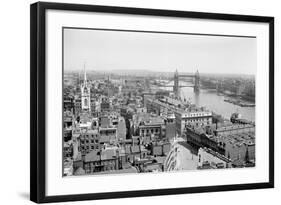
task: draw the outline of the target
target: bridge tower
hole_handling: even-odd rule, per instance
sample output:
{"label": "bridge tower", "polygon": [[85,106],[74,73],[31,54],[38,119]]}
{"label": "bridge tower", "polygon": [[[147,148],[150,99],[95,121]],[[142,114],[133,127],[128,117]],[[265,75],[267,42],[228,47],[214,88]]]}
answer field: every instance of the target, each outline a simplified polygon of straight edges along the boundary
{"label": "bridge tower", "polygon": [[195,81],[194,82],[194,92],[197,93],[200,91],[200,78],[198,70],[197,70],[194,77]]}
{"label": "bridge tower", "polygon": [[179,88],[179,77],[178,72],[176,69],[174,76],[174,82],[173,91],[176,97],[179,97],[180,93]]}

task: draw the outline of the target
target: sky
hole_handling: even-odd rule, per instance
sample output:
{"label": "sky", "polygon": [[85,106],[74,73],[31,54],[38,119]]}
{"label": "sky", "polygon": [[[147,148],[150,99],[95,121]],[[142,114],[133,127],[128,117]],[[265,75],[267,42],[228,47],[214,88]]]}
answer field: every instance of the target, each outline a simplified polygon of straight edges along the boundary
{"label": "sky", "polygon": [[175,34],[120,31],[114,31],[79,29],[70,29],[64,29],[64,70],[82,70],[85,64],[87,70],[99,71],[110,70],[146,70],[158,72],[173,72],[177,69],[180,72],[186,72],[191,73],[197,70],[201,73],[245,74],[256,74],[257,61],[257,51],[256,38],[212,36],[200,35]]}

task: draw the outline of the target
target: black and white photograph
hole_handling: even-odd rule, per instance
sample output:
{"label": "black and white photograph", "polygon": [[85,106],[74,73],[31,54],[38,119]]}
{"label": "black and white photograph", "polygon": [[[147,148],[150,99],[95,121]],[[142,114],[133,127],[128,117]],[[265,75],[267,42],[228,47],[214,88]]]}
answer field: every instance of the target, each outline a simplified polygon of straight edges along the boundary
{"label": "black and white photograph", "polygon": [[255,36],[248,36],[148,31],[69,27],[63,27],[62,32],[63,51],[62,55],[63,83],[63,124],[62,140],[63,176],[134,174],[191,171],[189,173],[214,170],[221,172],[226,169],[256,169],[256,134],[255,130],[256,108],[257,40]]}
{"label": "black and white photograph", "polygon": [[125,7],[96,5],[39,2],[31,5],[30,95],[30,199],[37,203],[153,196],[274,188],[274,17],[243,14],[212,13],[196,11]]}

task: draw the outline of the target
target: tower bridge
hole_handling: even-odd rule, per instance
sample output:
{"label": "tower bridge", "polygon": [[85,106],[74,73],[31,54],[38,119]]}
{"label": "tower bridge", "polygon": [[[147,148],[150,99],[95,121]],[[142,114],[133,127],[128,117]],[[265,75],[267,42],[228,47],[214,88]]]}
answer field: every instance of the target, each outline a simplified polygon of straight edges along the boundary
{"label": "tower bridge", "polygon": [[[159,83],[158,81],[157,85],[160,87],[172,87],[173,89],[173,93],[178,97],[180,97],[180,88],[183,87],[191,87],[193,88],[195,93],[198,93],[200,90],[200,78],[198,70],[197,70],[195,74],[179,74],[177,70],[176,70],[174,74],[174,77],[167,83]],[[186,80],[187,78],[190,82],[190,78],[193,83],[192,85],[180,85],[180,81],[184,81],[184,78],[186,82]],[[170,84],[173,80],[173,85],[170,85]]]}
{"label": "tower bridge", "polygon": [[[196,72],[194,75],[190,74],[179,74],[177,70],[176,69],[174,76],[174,81],[173,90],[174,94],[178,97],[180,96],[180,87],[192,87],[194,88],[194,92],[197,93],[200,91],[200,78],[198,70]],[[194,85],[190,86],[180,86],[179,84],[179,80],[180,82],[181,78],[193,78],[194,80]]]}

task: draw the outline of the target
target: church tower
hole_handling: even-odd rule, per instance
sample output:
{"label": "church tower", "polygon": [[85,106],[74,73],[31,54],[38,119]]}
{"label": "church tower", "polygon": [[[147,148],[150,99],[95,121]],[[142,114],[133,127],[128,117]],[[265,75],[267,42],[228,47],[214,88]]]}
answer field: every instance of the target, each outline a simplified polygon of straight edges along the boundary
{"label": "church tower", "polygon": [[85,68],[85,63],[84,65],[84,80],[82,84],[81,85],[81,104],[82,110],[86,111],[90,111],[91,109],[90,91],[90,86],[88,82],[87,81],[86,71]]}

